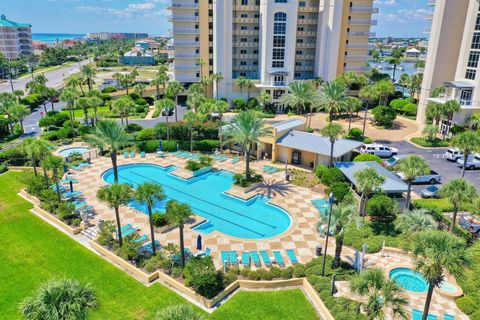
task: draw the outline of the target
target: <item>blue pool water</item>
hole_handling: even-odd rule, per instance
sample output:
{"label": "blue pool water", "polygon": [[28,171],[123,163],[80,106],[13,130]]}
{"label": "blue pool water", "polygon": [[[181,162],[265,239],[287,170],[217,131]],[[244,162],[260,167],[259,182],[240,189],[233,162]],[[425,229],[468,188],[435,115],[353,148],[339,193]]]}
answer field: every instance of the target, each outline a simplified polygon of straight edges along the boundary
{"label": "blue pool water", "polygon": [[60,151],[59,152],[60,155],[66,157],[73,153],[78,153],[82,154],[88,152],[89,149],[85,147],[74,147],[70,148],[67,148]]}
{"label": "blue pool water", "polygon": [[[241,238],[258,239],[268,238],[281,234],[289,228],[291,221],[287,212],[276,206],[269,204],[270,198],[262,196],[258,196],[246,201],[224,194],[232,185],[233,172],[221,171],[210,172],[197,177],[185,180],[170,174],[176,167],[162,167],[151,164],[132,164],[118,167],[120,183],[128,183],[134,187],[143,182],[155,182],[162,186],[167,199],[155,204],[155,211],[164,212],[167,201],[172,199],[189,204],[194,212],[208,221],[196,227],[197,231],[207,234],[216,231],[232,236]],[[109,183],[113,183],[113,168],[103,173],[103,179]],[[146,213],[146,208],[142,204],[131,202],[131,206]]]}
{"label": "blue pool water", "polygon": [[392,270],[391,270],[389,274],[390,278],[395,280],[401,287],[407,290],[415,292],[423,292],[427,291],[428,287],[428,283],[421,274],[411,269],[407,268],[397,268]]}

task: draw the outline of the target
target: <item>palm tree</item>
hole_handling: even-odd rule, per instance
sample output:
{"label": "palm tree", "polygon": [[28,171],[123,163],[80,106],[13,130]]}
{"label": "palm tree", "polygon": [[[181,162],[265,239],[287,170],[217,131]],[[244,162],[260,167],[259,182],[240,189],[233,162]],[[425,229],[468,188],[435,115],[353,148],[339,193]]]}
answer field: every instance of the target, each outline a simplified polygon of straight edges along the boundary
{"label": "palm tree", "polygon": [[459,208],[471,203],[477,197],[477,193],[474,185],[468,181],[463,178],[458,178],[445,183],[440,189],[440,195],[447,198],[453,205],[453,211],[452,222],[449,230],[453,233],[456,222],[457,213]]}
{"label": "palm tree", "polygon": [[35,295],[27,298],[23,300],[19,307],[21,313],[24,319],[34,320],[41,319],[70,319],[83,320],[88,318],[88,311],[98,308],[98,300],[95,292],[90,285],[81,283],[76,280],[64,279],[58,280],[51,280],[43,284]]}
{"label": "palm tree", "polygon": [[111,160],[114,173],[114,182],[118,184],[117,153],[119,149],[125,145],[130,139],[129,135],[125,132],[124,127],[119,125],[117,122],[109,120],[105,120],[97,123],[94,134],[88,136],[87,140],[91,142],[94,146],[98,147],[102,150],[108,149],[110,153]]}
{"label": "palm tree", "polygon": [[438,103],[431,101],[427,104],[426,110],[426,114],[427,118],[432,119],[432,124],[435,125],[440,122],[441,119],[445,116],[446,116],[446,112],[444,104]]}
{"label": "palm tree", "polygon": [[129,95],[129,88],[130,80],[128,74],[117,73],[113,73],[113,78],[117,80],[120,85],[126,89],[126,94]]}
{"label": "palm tree", "polygon": [[134,86],[134,92],[138,94],[142,97],[144,92],[146,88],[146,85],[142,83],[139,83]]}
{"label": "palm tree", "polygon": [[345,132],[340,124],[334,123],[330,123],[320,130],[321,135],[325,137],[329,138],[331,146],[330,147],[330,167],[333,167],[334,150],[334,146],[335,142],[343,136],[345,135]]}
{"label": "palm tree", "polygon": [[[289,91],[280,97],[280,102],[288,105],[296,109],[298,114],[302,114],[303,110],[305,109],[306,105],[314,103],[317,98],[317,93],[312,89],[311,84],[307,81],[299,80],[301,81],[292,81],[289,86]],[[309,126],[310,128],[312,114],[310,114]]]}
{"label": "palm tree", "polygon": [[128,203],[132,200],[134,191],[132,189],[128,184],[121,184],[115,183],[111,185],[97,190],[97,198],[102,201],[107,203],[109,207],[114,209],[116,219],[119,245],[122,246],[123,244],[120,215],[119,214],[119,210],[120,206],[129,204]]}
{"label": "palm tree", "polygon": [[470,131],[466,131],[457,135],[453,138],[451,142],[452,146],[460,150],[464,155],[462,171],[461,172],[461,177],[464,177],[468,159],[470,155],[470,153],[478,151],[480,148],[480,137],[474,132]]}
{"label": "palm tree", "polygon": [[223,80],[224,78],[223,74],[221,73],[215,73],[211,75],[213,81],[215,85],[216,99],[217,100],[219,99],[218,94],[218,86],[219,82]]}
{"label": "palm tree", "polygon": [[365,211],[366,203],[370,194],[374,191],[378,189],[385,181],[385,177],[377,173],[377,171],[373,168],[367,168],[360,171],[354,173],[355,184],[357,189],[357,191],[361,192],[360,205],[360,215],[364,217],[365,215]]}
{"label": "palm tree", "polygon": [[160,86],[162,86],[164,90],[164,95],[166,92],[166,85],[169,80],[169,78],[165,71],[159,70],[159,72],[156,76],[152,81],[151,84],[156,86],[156,94],[157,92],[156,100],[160,99]]}
{"label": "palm tree", "polygon": [[73,136],[75,136],[75,126],[74,119],[75,121],[74,112],[74,107],[75,101],[79,98],[79,94],[78,91],[72,88],[66,87],[68,88],[63,89],[62,94],[61,92],[60,99],[61,101],[66,102],[68,111],[69,109],[69,114],[71,123],[72,131]]}
{"label": "palm tree", "polygon": [[205,320],[204,316],[194,310],[190,305],[182,304],[183,305],[178,305],[165,308],[159,311],[156,316],[154,320]]}
{"label": "palm tree", "polygon": [[246,81],[245,77],[241,76],[239,76],[234,80],[235,86],[237,86],[240,90],[241,96],[243,100],[243,89],[246,83]]}
{"label": "palm tree", "polygon": [[[331,230],[328,231],[335,236],[336,245],[335,246],[335,255],[332,268],[337,268],[340,266],[341,258],[341,254],[343,246],[345,234],[345,229],[349,226],[353,224],[357,225],[358,228],[362,223],[362,219],[355,215],[356,210],[355,206],[347,205],[339,205],[337,206],[333,206],[331,216],[331,223],[330,221]],[[317,231],[322,231],[326,233],[326,230],[323,230],[323,226],[327,223],[328,219],[327,215],[321,215],[321,219],[317,226]]]}
{"label": "palm tree", "polygon": [[75,105],[77,108],[81,108],[83,110],[84,116],[84,124],[87,125],[88,125],[88,110],[91,105],[89,98],[83,97],[82,97],[78,99]]}
{"label": "palm tree", "polygon": [[458,101],[454,100],[448,100],[443,106],[445,111],[445,115],[446,115],[449,121],[452,121],[453,117],[455,113],[460,111],[461,109],[461,107]]}
{"label": "palm tree", "polygon": [[61,170],[63,166],[63,158],[58,156],[55,156],[50,154],[42,161],[42,165],[48,170],[52,170],[52,174],[54,179],[58,200],[58,204],[59,203],[61,202],[61,198],[59,184],[59,180],[58,174],[59,170]]}
{"label": "palm tree", "polygon": [[315,90],[318,92],[320,88],[320,87],[324,82],[324,81],[321,76],[316,76],[313,80],[314,86],[315,84]]}
{"label": "palm tree", "polygon": [[270,94],[266,93],[261,93],[258,97],[257,95],[257,100],[262,111],[262,112],[266,112],[266,107],[272,102],[272,98]]}
{"label": "palm tree", "polygon": [[352,122],[353,113],[359,111],[362,105],[362,101],[359,99],[355,97],[349,97],[351,96],[345,98],[344,110],[348,112],[349,116],[349,122],[348,131],[350,131]]}
{"label": "palm tree", "polygon": [[254,143],[259,143],[261,137],[270,136],[272,131],[270,127],[266,127],[264,119],[258,117],[256,110],[241,111],[233,120],[226,134],[232,142],[237,143],[241,145],[246,155],[246,165],[245,174],[248,181],[250,178],[250,154]]}
{"label": "palm tree", "polygon": [[429,285],[422,317],[422,320],[426,320],[428,315],[434,288],[439,287],[445,278],[445,272],[459,279],[464,278],[464,267],[470,262],[466,251],[464,242],[453,235],[442,231],[425,231],[418,234],[412,244],[412,253],[414,257],[415,265],[416,270],[422,273]]}
{"label": "palm tree", "polygon": [[81,65],[80,71],[85,80],[90,91],[92,90],[93,78],[95,77],[96,73],[95,69],[92,66],[88,65],[83,65],[82,67]]}
{"label": "palm tree", "polygon": [[395,91],[396,90],[394,84],[389,80],[381,80],[374,84],[374,90],[376,91],[379,101],[379,105],[387,105],[388,99]]}
{"label": "palm tree", "polygon": [[167,91],[171,96],[175,97],[175,121],[178,122],[178,114],[177,110],[178,106],[178,95],[185,90],[184,89],[183,85],[179,82],[177,81],[173,81],[169,83]]}
{"label": "palm tree", "polygon": [[403,87],[402,88],[402,92],[403,94],[405,92],[405,88],[408,87],[411,80],[409,75],[407,73],[402,73],[398,82],[399,86]]}
{"label": "palm tree", "polygon": [[346,100],[347,89],[345,85],[339,81],[333,81],[329,82],[326,82],[322,85],[320,93],[320,102],[323,107],[325,111],[329,113],[329,122],[331,123],[333,119],[333,115],[342,111],[344,107]]}
{"label": "palm tree", "polygon": [[[98,121],[98,115],[97,117],[98,107],[99,107],[105,104],[103,99],[100,96],[100,92],[97,90],[92,90],[89,94],[90,98],[89,99],[89,103],[92,108],[94,113],[92,125],[95,126],[95,125]],[[97,91],[98,93],[98,94],[96,93]]]}
{"label": "palm tree", "polygon": [[146,205],[149,218],[151,236],[151,240],[153,255],[157,254],[156,253],[155,238],[153,220],[152,214],[152,209],[156,202],[163,200],[165,197],[163,190],[161,186],[157,184],[149,182],[144,183],[139,185],[135,192],[135,200]]}
{"label": "palm tree", "polygon": [[34,175],[37,176],[37,165],[38,161],[42,159],[51,153],[51,144],[46,141],[42,139],[38,139],[30,137],[27,137],[22,144],[22,148],[25,153],[32,163],[34,171]]}
{"label": "palm tree", "polygon": [[189,205],[185,203],[180,203],[174,200],[170,200],[167,204],[166,209],[166,215],[167,221],[172,224],[179,228],[181,257],[181,264],[183,269],[185,266],[185,254],[184,241],[184,237],[183,233],[184,225],[193,213]]}
{"label": "palm tree", "polygon": [[249,79],[245,79],[245,84],[244,84],[247,89],[247,103],[250,99],[250,92],[252,87],[254,87],[254,83],[253,80]]}
{"label": "palm tree", "polygon": [[30,109],[24,105],[22,104],[16,103],[12,105],[11,105],[9,109],[11,109],[9,111],[12,117],[18,121],[20,125],[22,133],[26,133],[25,132],[23,124],[23,121],[26,116],[30,115]]}
{"label": "palm tree", "polygon": [[165,116],[166,120],[167,138],[168,141],[170,139],[169,130],[169,115],[172,108],[176,107],[176,103],[172,100],[168,98],[166,98],[159,100],[155,101],[155,107],[161,111],[166,110],[167,112]]}
{"label": "palm tree", "polygon": [[359,95],[365,102],[366,104],[364,118],[362,135],[365,136],[366,126],[366,122],[368,113],[369,101],[373,100],[378,99],[378,93],[374,85],[366,85],[360,90]]}
{"label": "palm tree", "polygon": [[400,287],[394,279],[387,279],[383,270],[379,269],[363,270],[361,273],[354,276],[350,282],[350,288],[352,292],[366,298],[361,303],[361,307],[367,318],[372,320],[379,319],[384,319],[395,318],[408,319],[408,313],[405,309],[409,303],[404,294],[404,290]]}
{"label": "palm tree", "polygon": [[400,215],[398,216],[398,220],[396,225],[396,229],[401,232],[405,234],[409,235],[423,231],[430,230],[434,230],[438,228],[438,224],[432,216],[427,209],[421,208],[423,209],[406,210]]}
{"label": "palm tree", "polygon": [[393,57],[388,60],[388,63],[392,65],[393,65],[393,70],[392,81],[395,82],[395,78],[397,66],[399,65],[401,61],[400,58],[394,57]]}
{"label": "palm tree", "polygon": [[189,111],[184,114],[184,120],[187,124],[189,129],[190,139],[190,152],[193,152],[193,142],[194,130],[194,126],[200,119],[200,117],[195,113],[191,111]]}
{"label": "palm tree", "polygon": [[435,125],[427,124],[422,131],[422,134],[423,138],[429,141],[431,141],[435,139],[438,132],[438,127]]}
{"label": "palm tree", "polygon": [[478,129],[480,126],[480,113],[478,112],[474,113],[473,113],[470,118],[468,124],[470,129]]}
{"label": "palm tree", "polygon": [[430,173],[430,168],[428,163],[425,159],[420,156],[416,155],[411,155],[407,157],[399,160],[396,166],[396,170],[402,174],[402,179],[406,181],[408,185],[407,197],[406,202],[405,208],[408,209],[410,208],[411,194],[411,187],[413,182],[417,176],[426,175]]}
{"label": "palm tree", "polygon": [[113,108],[116,112],[120,114],[121,120],[123,125],[123,118],[125,118],[125,121],[128,126],[128,116],[131,110],[135,107],[135,102],[130,96],[126,95],[121,97],[113,102]]}

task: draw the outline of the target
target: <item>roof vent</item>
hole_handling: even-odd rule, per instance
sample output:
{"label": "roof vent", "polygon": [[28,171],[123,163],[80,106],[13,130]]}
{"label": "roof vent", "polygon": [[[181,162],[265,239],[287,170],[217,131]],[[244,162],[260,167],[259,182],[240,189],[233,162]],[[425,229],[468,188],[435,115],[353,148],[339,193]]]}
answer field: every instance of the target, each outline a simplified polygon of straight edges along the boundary
{"label": "roof vent", "polygon": [[6,20],[6,17],[3,13],[0,17],[1,20]]}

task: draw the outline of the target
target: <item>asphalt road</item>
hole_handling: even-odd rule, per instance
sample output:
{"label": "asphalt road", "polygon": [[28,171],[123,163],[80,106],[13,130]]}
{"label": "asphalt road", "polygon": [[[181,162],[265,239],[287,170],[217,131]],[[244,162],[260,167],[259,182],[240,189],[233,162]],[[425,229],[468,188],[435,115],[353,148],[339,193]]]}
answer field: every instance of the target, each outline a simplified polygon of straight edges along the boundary
{"label": "asphalt road", "polygon": [[[44,72],[44,76],[48,79],[47,86],[55,88],[59,88],[64,84],[64,79],[73,74],[79,72],[79,62],[74,64],[60,69]],[[18,79],[14,79],[13,82],[14,90],[24,90],[27,83],[33,80],[29,76]],[[11,92],[11,85],[9,80],[5,81],[7,82],[0,83],[0,92]],[[88,59],[80,62],[80,65],[84,65],[88,63]]]}
{"label": "asphalt road", "polygon": [[[443,155],[448,148],[441,148],[427,149],[419,148],[406,141],[393,142],[383,141],[378,141],[378,143],[382,143],[397,148],[399,151],[399,155],[412,154],[420,155],[429,162],[430,168],[441,175],[442,184],[444,183],[461,176],[461,168],[455,163],[447,160],[443,158]],[[475,185],[478,191],[480,191],[480,170],[466,170],[465,178]],[[418,193],[427,186],[425,185],[415,185],[413,189]]]}

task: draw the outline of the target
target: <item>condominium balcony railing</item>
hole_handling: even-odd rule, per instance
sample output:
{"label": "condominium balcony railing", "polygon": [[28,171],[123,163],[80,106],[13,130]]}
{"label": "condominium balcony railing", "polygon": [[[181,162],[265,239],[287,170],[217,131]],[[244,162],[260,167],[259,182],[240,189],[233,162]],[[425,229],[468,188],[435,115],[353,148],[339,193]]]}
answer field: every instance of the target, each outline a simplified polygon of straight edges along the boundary
{"label": "condominium balcony railing", "polygon": [[233,46],[240,47],[258,47],[259,45],[259,43],[257,42],[245,42],[235,41],[234,43],[233,41]]}
{"label": "condominium balcony railing", "polygon": [[298,54],[295,56],[296,60],[313,60],[315,59],[315,55],[305,54]]}
{"label": "condominium balcony railing", "polygon": [[189,22],[189,21],[193,22],[197,22],[199,19],[199,17],[198,16],[186,15],[179,15],[175,14],[171,16],[170,15],[169,21],[175,22],[176,21]]}
{"label": "condominium balcony railing", "polygon": [[260,6],[258,5],[235,5],[233,6],[234,10],[239,11],[258,11],[260,10]]}
{"label": "condominium balcony railing", "polygon": [[194,52],[175,52],[174,55],[175,58],[192,58],[199,59],[199,54]]}
{"label": "condominium balcony railing", "polygon": [[346,33],[348,36],[359,37],[369,37],[373,38],[376,37],[376,34],[372,32],[364,31],[350,31]]}
{"label": "condominium balcony railing", "polygon": [[314,65],[305,65],[301,66],[295,66],[295,71],[313,71],[315,67]]}
{"label": "condominium balcony railing", "polygon": [[368,43],[350,43],[346,45],[347,50],[348,49],[369,49],[374,47],[375,46]]}
{"label": "condominium balcony railing", "polygon": [[370,70],[370,67],[366,66],[351,66],[347,65],[345,68],[345,71],[349,71],[362,72],[366,72]]}
{"label": "condominium balcony railing", "polygon": [[297,22],[297,24],[317,24],[317,20],[315,19],[298,19]]}
{"label": "condominium balcony railing", "polygon": [[376,25],[378,24],[377,20],[371,19],[367,19],[353,18],[348,21],[348,23],[351,25]]}
{"label": "condominium balcony railing", "polygon": [[195,75],[185,74],[175,74],[175,80],[181,82],[198,82],[199,80]]}
{"label": "condominium balcony railing", "polygon": [[350,7],[350,12],[355,13],[365,13],[378,14],[379,12],[379,8],[372,7],[368,6],[354,6]]}
{"label": "condominium balcony railing", "polygon": [[258,58],[258,54],[233,54],[233,58],[236,59],[252,59],[257,60]]}
{"label": "condominium balcony railing", "polygon": [[259,22],[259,18],[247,18],[235,17],[234,19],[233,17],[233,22],[236,23],[253,23],[258,24]]}
{"label": "condominium balcony railing", "polygon": [[179,2],[174,0],[170,8],[174,8],[191,9],[197,9],[198,7],[198,3],[187,3]]}
{"label": "condominium balcony railing", "polygon": [[199,42],[197,41],[189,41],[175,40],[174,42],[174,46],[193,46],[191,47],[199,46]]}
{"label": "condominium balcony railing", "polygon": [[233,32],[234,35],[257,35],[259,34],[259,30],[248,30],[234,29]]}
{"label": "condominium balcony railing", "polygon": [[317,34],[317,32],[315,31],[297,31],[297,35],[300,36],[316,36]]}
{"label": "condominium balcony railing", "polygon": [[251,71],[257,70],[258,68],[258,66],[252,65],[243,65],[245,66],[239,65],[233,65],[232,68],[234,70]]}
{"label": "condominium balcony railing", "polygon": [[296,47],[299,48],[315,48],[317,44],[309,42],[304,42],[302,43],[296,43]]}
{"label": "condominium balcony railing", "polygon": [[346,55],[345,57],[347,61],[367,61],[369,58],[369,56],[367,55]]}
{"label": "condominium balcony railing", "polygon": [[191,71],[196,71],[200,69],[199,65],[194,64],[190,65],[184,65],[186,64],[177,65],[174,61],[174,70]]}
{"label": "condominium balcony railing", "polygon": [[299,6],[298,8],[298,12],[319,12],[319,8],[314,6],[305,6],[301,7]]}
{"label": "condominium balcony railing", "polygon": [[199,32],[199,30],[194,28],[174,28],[173,31],[174,34],[198,34]]}

